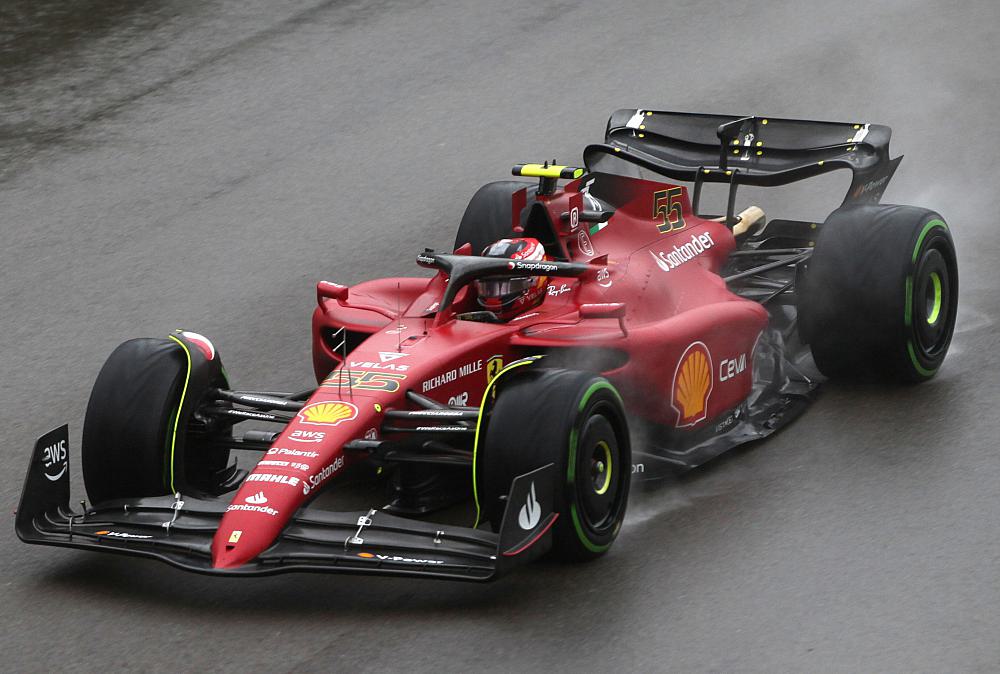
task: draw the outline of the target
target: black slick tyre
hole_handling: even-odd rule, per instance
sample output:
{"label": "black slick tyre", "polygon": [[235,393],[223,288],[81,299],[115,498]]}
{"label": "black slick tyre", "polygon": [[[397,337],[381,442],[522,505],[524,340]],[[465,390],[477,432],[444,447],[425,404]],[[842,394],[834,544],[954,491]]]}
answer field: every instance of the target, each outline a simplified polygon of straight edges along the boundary
{"label": "black slick tyre", "polygon": [[189,447],[192,459],[186,462],[174,462],[175,454],[185,440],[190,415],[182,411],[182,395],[196,400],[205,394],[205,390],[192,390],[189,384],[187,360],[182,346],[170,339],[141,338],[124,342],[108,358],[95,382],[85,416],[82,443],[82,466],[87,493],[93,504],[112,499],[163,495],[196,483],[208,488],[213,475],[225,468],[229,450],[196,452],[197,447]]}
{"label": "black slick tyre", "polygon": [[468,242],[471,246],[471,255],[480,255],[487,246],[501,239],[513,237],[512,195],[519,190],[528,188],[526,205],[530,205],[535,199],[533,184],[519,181],[496,181],[482,186],[471,199],[463,215],[454,244],[455,251]]}
{"label": "black slick tyre", "polygon": [[599,557],[608,550],[617,536],[625,516],[631,478],[631,455],[627,425],[621,400],[616,390],[605,378],[587,372],[540,368],[524,372],[501,385],[477,450],[477,497],[482,516],[498,528],[504,511],[505,498],[515,477],[550,463],[555,463],[554,506],[560,515],[553,529],[553,548],[557,555],[568,560],[585,560]]}
{"label": "black slick tyre", "polygon": [[935,376],[946,355],[954,330],[958,300],[958,270],[954,246],[948,226],[938,214],[918,207],[890,205],[862,205],[835,210],[823,225],[803,279],[799,307],[800,335],[810,345],[816,365],[827,377],[917,383]]}

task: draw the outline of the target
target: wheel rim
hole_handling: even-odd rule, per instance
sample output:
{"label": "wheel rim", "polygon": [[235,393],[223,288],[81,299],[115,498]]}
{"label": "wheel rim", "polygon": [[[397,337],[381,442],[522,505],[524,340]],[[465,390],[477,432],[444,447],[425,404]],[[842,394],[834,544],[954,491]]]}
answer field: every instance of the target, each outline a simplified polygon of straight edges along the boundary
{"label": "wheel rim", "polygon": [[937,247],[930,247],[920,256],[914,277],[914,290],[911,309],[913,314],[912,324],[920,354],[928,359],[935,359],[947,346],[950,339],[950,326],[952,319],[951,274],[945,257]]}
{"label": "wheel rim", "polygon": [[601,495],[605,494],[610,486],[613,469],[613,459],[611,453],[611,449],[605,441],[599,441],[595,446],[591,461],[591,475],[593,483],[593,488],[596,494]]}
{"label": "wheel rim", "polygon": [[623,489],[621,483],[622,469],[620,456],[621,452],[610,421],[599,412],[589,416],[580,429],[576,477],[576,489],[579,512],[585,528],[596,534],[602,534],[616,526],[621,513]]}

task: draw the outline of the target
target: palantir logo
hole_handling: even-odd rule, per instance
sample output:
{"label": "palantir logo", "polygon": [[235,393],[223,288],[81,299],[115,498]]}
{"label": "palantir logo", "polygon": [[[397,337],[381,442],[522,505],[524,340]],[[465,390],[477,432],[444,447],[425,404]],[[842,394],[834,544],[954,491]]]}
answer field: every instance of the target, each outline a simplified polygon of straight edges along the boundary
{"label": "palantir logo", "polygon": [[530,491],[527,497],[526,502],[521,508],[519,513],[518,522],[520,527],[525,530],[530,530],[536,528],[541,516],[541,507],[536,498],[535,486],[533,481],[530,487]]}
{"label": "palantir logo", "polygon": [[255,505],[261,505],[266,504],[268,500],[262,491],[257,493],[246,498],[244,502]]}

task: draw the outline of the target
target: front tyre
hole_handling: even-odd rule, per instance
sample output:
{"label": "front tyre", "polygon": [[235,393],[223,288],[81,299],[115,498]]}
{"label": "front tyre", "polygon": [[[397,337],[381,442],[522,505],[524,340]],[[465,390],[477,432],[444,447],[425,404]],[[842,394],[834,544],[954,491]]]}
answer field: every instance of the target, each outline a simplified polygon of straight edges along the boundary
{"label": "front tyre", "polygon": [[184,489],[216,494],[224,489],[235,472],[235,467],[228,467],[229,449],[220,449],[213,442],[231,435],[231,428],[224,428],[213,433],[191,432],[194,411],[212,386],[226,387],[225,377],[213,347],[211,360],[184,338],[172,339],[143,338],[130,340],[120,345],[109,357],[95,381],[85,416],[82,443],[82,467],[87,492],[92,504],[119,498],[165,495]]}
{"label": "front tyre", "polygon": [[918,383],[934,377],[943,362],[953,334],[958,304],[958,270],[954,244],[946,222],[935,212],[911,206],[867,205],[837,209],[824,224],[802,284],[800,307],[800,334],[810,345],[816,365],[826,376],[857,379],[884,379],[905,383]]}
{"label": "front tyre", "polygon": [[566,560],[585,560],[598,557],[608,550],[619,533],[626,511],[630,482],[631,453],[627,425],[620,395],[607,380],[591,373],[557,369],[527,370],[501,385],[477,449],[477,497],[483,515],[498,530],[504,510],[506,496],[515,477],[550,463],[555,464],[554,507],[561,514],[553,529],[554,552]]}

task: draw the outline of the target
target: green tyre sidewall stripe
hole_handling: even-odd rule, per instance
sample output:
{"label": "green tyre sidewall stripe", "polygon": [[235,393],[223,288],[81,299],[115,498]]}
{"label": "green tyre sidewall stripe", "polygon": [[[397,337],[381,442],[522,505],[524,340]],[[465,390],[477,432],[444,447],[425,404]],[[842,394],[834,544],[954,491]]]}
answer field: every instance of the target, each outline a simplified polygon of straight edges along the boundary
{"label": "green tyre sidewall stripe", "polygon": [[[912,265],[916,264],[922,246],[930,231],[938,227],[948,231],[947,223],[938,218],[933,218],[924,224],[914,245],[910,260]],[[930,378],[937,372],[937,367],[929,369],[922,365],[917,355],[912,336],[907,336],[907,354],[915,372],[924,378]],[[912,274],[915,269],[906,277],[905,290],[904,324],[908,331],[912,328],[912,311],[914,279]],[[936,293],[940,298],[940,290]]]}

